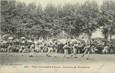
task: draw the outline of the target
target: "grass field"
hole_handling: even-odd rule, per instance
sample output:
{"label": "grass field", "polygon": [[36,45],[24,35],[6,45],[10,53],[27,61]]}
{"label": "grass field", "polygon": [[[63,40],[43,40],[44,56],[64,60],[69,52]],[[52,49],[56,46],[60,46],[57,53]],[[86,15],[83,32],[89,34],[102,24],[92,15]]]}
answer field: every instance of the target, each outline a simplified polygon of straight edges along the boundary
{"label": "grass field", "polygon": [[[45,56],[45,54],[36,54],[34,53],[32,57],[31,57],[29,53],[22,54],[20,53],[16,54],[18,53],[10,53],[8,54],[4,53],[0,53],[0,65],[1,63],[0,68],[1,66],[0,71],[0,73],[36,73],[36,72],[39,73],[47,73],[48,71],[52,71],[49,73],[55,73],[55,70],[57,70],[56,73],[65,73],[63,72],[68,73],[115,73],[115,69],[114,71],[115,65],[115,54],[92,54],[90,55],[88,60],[85,58],[88,56],[82,57],[81,58],[81,54],[77,55],[77,57],[76,58],[69,56],[65,57],[61,54],[56,55],[52,57]],[[70,68],[42,68],[36,67],[39,66],[45,66],[43,65],[48,66],[69,66]],[[83,66],[83,67],[87,66],[90,68],[71,68],[71,66]],[[33,66],[36,68],[30,67],[28,68],[24,68],[24,65],[29,66]],[[18,72],[17,72],[17,68],[20,71]],[[7,71],[7,69],[10,69],[10,71]],[[30,72],[27,72],[28,71]]]}
{"label": "grass field", "polygon": [[81,54],[76,55],[76,57],[71,57],[73,56],[69,55],[65,57],[64,56],[63,54],[53,54],[53,56],[46,56],[46,54],[42,54],[32,53],[32,57],[30,53],[23,53],[25,54],[21,53],[0,53],[0,64],[4,64],[2,65],[9,63],[22,63],[20,64],[25,63],[23,64],[28,63],[30,64],[33,63],[37,64],[42,63],[75,63],[82,62],[86,63],[89,62],[87,63],[98,62],[111,62],[115,61],[115,54],[91,54],[90,53],[89,58],[87,61],[86,57],[87,59],[87,55],[83,57],[80,57],[83,55]]}

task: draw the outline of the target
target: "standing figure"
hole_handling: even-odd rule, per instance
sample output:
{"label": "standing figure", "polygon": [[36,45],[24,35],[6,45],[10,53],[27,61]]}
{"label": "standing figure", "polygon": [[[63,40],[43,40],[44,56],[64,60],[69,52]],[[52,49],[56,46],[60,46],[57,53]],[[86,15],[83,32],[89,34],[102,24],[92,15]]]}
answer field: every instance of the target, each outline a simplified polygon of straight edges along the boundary
{"label": "standing figure", "polygon": [[91,49],[90,44],[87,44],[84,48],[84,52],[82,56],[83,58],[87,53],[87,60],[88,60],[90,52],[91,52]]}
{"label": "standing figure", "polygon": [[25,37],[21,37],[20,43],[21,49],[20,47],[19,52],[25,52],[26,48],[26,45],[27,41]]}
{"label": "standing figure", "polygon": [[78,43],[77,53],[80,54],[82,49],[83,49],[83,44],[82,43]]}
{"label": "standing figure", "polygon": [[68,51],[70,48],[69,43],[67,43],[63,46],[64,52],[64,56],[66,56],[70,53]]}
{"label": "standing figure", "polygon": [[33,42],[30,46],[30,57],[32,57],[35,50],[35,44]]}
{"label": "standing figure", "polygon": [[14,48],[13,37],[9,37],[8,40],[8,49],[7,47],[8,51],[7,49],[8,52],[12,52],[13,46]]}
{"label": "standing figure", "polygon": [[49,45],[48,43],[47,50],[48,48],[47,55],[47,56],[51,56],[53,52],[53,47],[51,42]]}
{"label": "standing figure", "polygon": [[107,45],[105,45],[102,51],[105,55],[106,54],[109,52],[109,46]]}
{"label": "standing figure", "polygon": [[44,48],[45,44],[41,42],[40,42],[38,47],[39,49],[40,56],[41,54],[42,56],[44,52]]}
{"label": "standing figure", "polygon": [[78,48],[78,44],[74,44],[73,47],[73,55],[76,56]]}
{"label": "standing figure", "polygon": [[93,45],[91,47],[91,53],[95,54],[97,50],[98,52],[98,49]]}

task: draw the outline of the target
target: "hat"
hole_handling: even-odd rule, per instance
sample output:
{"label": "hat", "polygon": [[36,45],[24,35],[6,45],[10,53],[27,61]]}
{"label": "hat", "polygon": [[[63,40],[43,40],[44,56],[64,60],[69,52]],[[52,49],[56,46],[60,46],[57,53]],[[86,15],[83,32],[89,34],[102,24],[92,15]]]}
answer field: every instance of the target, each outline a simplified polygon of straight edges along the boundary
{"label": "hat", "polygon": [[12,37],[8,37],[9,40],[12,40],[14,38]]}
{"label": "hat", "polygon": [[21,37],[21,39],[27,39],[25,37]]}

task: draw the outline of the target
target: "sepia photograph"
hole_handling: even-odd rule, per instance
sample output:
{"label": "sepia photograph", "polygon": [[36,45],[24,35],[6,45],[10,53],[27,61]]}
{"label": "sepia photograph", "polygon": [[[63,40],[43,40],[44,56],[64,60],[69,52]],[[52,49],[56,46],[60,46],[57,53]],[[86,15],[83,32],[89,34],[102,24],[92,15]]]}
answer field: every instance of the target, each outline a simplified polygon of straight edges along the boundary
{"label": "sepia photograph", "polygon": [[115,0],[0,0],[0,73],[115,73],[115,69],[114,71],[115,65]]}

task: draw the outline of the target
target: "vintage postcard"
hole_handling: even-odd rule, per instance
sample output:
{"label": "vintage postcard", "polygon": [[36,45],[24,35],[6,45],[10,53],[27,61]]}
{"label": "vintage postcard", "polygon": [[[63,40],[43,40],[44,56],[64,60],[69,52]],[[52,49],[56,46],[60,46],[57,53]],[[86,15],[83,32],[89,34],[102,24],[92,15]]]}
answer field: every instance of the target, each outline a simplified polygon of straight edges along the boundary
{"label": "vintage postcard", "polygon": [[115,18],[115,0],[0,0],[0,73],[115,73]]}

